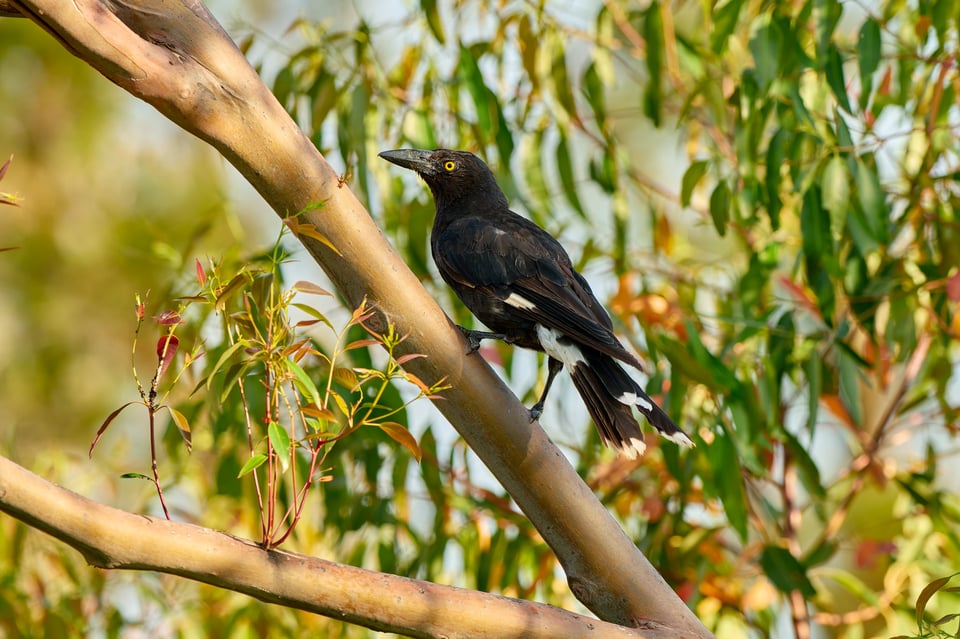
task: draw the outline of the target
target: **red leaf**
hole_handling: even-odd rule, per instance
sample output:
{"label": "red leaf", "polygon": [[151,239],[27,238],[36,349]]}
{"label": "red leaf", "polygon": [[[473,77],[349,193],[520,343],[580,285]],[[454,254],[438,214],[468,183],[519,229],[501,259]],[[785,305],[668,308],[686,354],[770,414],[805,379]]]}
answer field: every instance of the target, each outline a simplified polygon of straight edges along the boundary
{"label": "red leaf", "polygon": [[396,359],[396,365],[402,366],[409,361],[414,359],[426,357],[426,354],[416,353],[412,353],[403,355]]}
{"label": "red leaf", "polygon": [[179,339],[174,335],[166,335],[159,339],[157,345],[158,367],[159,368],[157,376],[158,378],[162,376],[175,356],[177,352],[179,344]]}
{"label": "red leaf", "polygon": [[326,296],[332,296],[332,293],[313,283],[305,280],[300,280],[295,283],[292,288],[300,292],[311,294]]}
{"label": "red leaf", "polygon": [[13,155],[11,155],[9,159],[0,167],[0,180],[3,179],[13,159]]}
{"label": "red leaf", "polygon": [[410,451],[418,462],[422,459],[422,452],[416,440],[408,430],[399,423],[389,421],[374,424],[379,428],[396,442],[402,445]]}
{"label": "red leaf", "polygon": [[183,323],[183,321],[180,315],[177,311],[165,311],[157,316],[152,317],[158,324],[166,326],[173,325],[177,325]]}
{"label": "red leaf", "polygon": [[946,286],[947,296],[950,301],[955,302],[960,301],[960,270],[959,270],[947,280]]}
{"label": "red leaf", "polygon": [[886,540],[877,540],[867,539],[860,542],[855,551],[855,560],[857,568],[866,569],[874,568],[878,558],[889,556],[897,550],[897,546],[893,542]]}
{"label": "red leaf", "polygon": [[203,287],[207,279],[205,271],[199,259],[195,259],[195,263],[197,279],[200,286]]}

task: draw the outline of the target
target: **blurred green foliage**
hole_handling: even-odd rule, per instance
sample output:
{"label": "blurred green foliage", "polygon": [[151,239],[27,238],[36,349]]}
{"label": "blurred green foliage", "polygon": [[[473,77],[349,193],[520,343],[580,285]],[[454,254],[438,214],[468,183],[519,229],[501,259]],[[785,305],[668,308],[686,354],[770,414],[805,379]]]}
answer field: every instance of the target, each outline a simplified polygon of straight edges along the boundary
{"label": "blurred green foliage", "polygon": [[[794,636],[814,625],[831,637],[945,636],[959,597],[943,578],[957,571],[959,505],[952,439],[957,427],[960,310],[958,2],[951,0],[912,4],[891,0],[875,7],[825,0],[790,3],[608,3],[575,9],[559,3],[422,2],[410,10],[364,11],[354,23],[298,19],[267,55],[284,59],[266,80],[318,147],[341,165],[402,254],[460,324],[472,321],[434,276],[427,249],[433,206],[424,188],[374,159],[384,147],[470,148],[489,160],[512,202],[562,239],[609,300],[622,334],[652,363],[647,387],[700,443],[690,452],[654,445],[637,464],[614,458],[579,419],[569,449],[582,475],[670,583],[719,637]],[[102,158],[114,155],[124,104],[112,89],[35,29],[0,21],[1,96],[26,124],[3,125],[0,154],[17,153],[3,187],[22,169],[38,177],[18,184],[23,206],[3,210],[0,244],[22,247],[0,255],[6,310],[0,388],[13,423],[70,426],[82,441],[118,401],[115,386],[125,373],[127,310],[133,292],[152,287],[154,301],[184,295],[195,257],[226,254],[241,241],[221,193],[208,188],[217,167],[201,149],[194,164],[141,150],[119,173]],[[417,437],[422,463],[374,428],[338,442],[328,473],[286,547],[372,568],[575,607],[554,558],[506,495],[432,414],[410,410],[397,419]],[[168,578],[90,573],[68,552],[1,519],[3,611],[0,628],[12,636],[52,636],[45,629],[81,619],[108,634],[136,625],[170,634],[367,636],[365,632]],[[236,479],[249,455],[240,425],[245,413],[235,398],[213,407],[208,396],[184,398],[181,408],[193,425],[194,452],[188,459],[170,427],[162,460],[180,516],[250,536],[258,527],[253,484]],[[505,348],[487,351],[529,401],[537,392],[521,356]],[[352,366],[380,369],[382,352],[352,350]],[[110,494],[98,471],[85,466],[71,478]],[[39,463],[49,474],[78,467],[54,453]],[[118,605],[121,588],[134,590],[142,615]],[[384,405],[403,406],[410,395],[391,385]],[[45,84],[37,68],[78,79]],[[558,399],[543,418],[564,426]],[[264,36],[255,31],[240,40],[251,52]]]}

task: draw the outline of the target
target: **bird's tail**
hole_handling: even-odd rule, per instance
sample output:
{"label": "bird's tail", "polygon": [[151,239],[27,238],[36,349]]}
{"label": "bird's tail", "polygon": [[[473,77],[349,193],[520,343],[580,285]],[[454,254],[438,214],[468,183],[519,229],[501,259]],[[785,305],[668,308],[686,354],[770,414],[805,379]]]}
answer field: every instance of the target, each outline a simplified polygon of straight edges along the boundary
{"label": "bird's tail", "polygon": [[583,348],[585,361],[578,363],[569,371],[574,383],[598,429],[600,435],[605,444],[618,449],[631,459],[644,452],[645,446],[642,433],[631,409],[634,405],[661,435],[674,442],[688,447],[693,445],[692,441],[640,387],[611,356]]}

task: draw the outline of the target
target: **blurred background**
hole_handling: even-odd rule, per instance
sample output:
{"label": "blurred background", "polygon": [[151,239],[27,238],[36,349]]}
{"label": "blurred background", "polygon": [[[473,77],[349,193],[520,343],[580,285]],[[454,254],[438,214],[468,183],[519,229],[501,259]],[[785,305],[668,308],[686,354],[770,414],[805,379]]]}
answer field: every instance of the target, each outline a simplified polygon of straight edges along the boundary
{"label": "blurred background", "polygon": [[[362,200],[417,275],[458,324],[472,321],[436,276],[426,243],[434,205],[421,181],[375,158],[383,148],[445,146],[473,150],[490,162],[513,205],[559,237],[615,317],[619,333],[651,364],[645,386],[699,443],[693,452],[656,445],[636,464],[603,450],[567,377],[561,377],[541,422],[646,555],[718,637],[826,637],[953,636],[956,593],[921,594],[932,581],[959,571],[956,451],[959,310],[957,2],[861,4],[813,1],[782,5],[677,3],[424,1],[208,3],[299,124]],[[330,285],[271,210],[219,155],[104,79],[28,20],[0,19],[0,162],[13,155],[0,192],[17,195],[19,206],[0,206],[0,268],[0,453],[92,499],[129,510],[162,515],[153,485],[121,474],[150,472],[146,413],[137,405],[122,411],[88,458],[94,435],[114,409],[139,397],[132,367],[149,384],[163,311],[184,312],[176,368],[188,353],[206,353],[171,388],[170,400],[192,424],[192,454],[165,412],[159,422],[161,480],[174,517],[258,539],[262,523],[250,472],[238,477],[253,455],[282,443],[260,432],[251,453],[244,430],[245,417],[263,418],[224,378],[255,384],[267,363],[229,359],[231,314],[183,306],[183,297],[220,294],[201,279],[253,273],[227,311],[242,313],[240,298],[260,302],[258,286]],[[580,611],[549,549],[411,381],[398,374],[382,401],[417,445],[382,428],[360,428],[322,454],[324,481],[312,487],[302,518],[283,547],[375,569],[552,603]],[[78,554],[3,516],[0,520],[0,637],[375,636],[369,632],[166,576],[110,573],[88,568]],[[320,352],[333,356],[341,329],[353,340],[366,336],[333,297],[318,297],[306,308],[289,307],[291,322],[322,316],[325,322],[295,328]],[[482,352],[528,405],[543,382],[537,355],[491,345]],[[343,368],[388,367],[382,347],[340,353]],[[333,371],[320,357],[302,362],[314,381]],[[133,359],[138,294],[147,315]]]}

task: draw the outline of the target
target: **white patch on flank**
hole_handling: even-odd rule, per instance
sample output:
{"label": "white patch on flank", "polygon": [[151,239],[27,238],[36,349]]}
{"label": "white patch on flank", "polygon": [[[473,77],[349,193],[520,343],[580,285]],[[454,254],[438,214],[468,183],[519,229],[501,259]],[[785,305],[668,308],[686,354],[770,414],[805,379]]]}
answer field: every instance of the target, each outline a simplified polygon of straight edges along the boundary
{"label": "white patch on flank", "polygon": [[540,343],[547,355],[562,362],[570,372],[578,364],[585,363],[585,359],[579,348],[574,343],[559,343],[562,336],[559,332],[541,325],[537,323],[536,328],[537,335]]}
{"label": "white patch on flank", "polygon": [[626,457],[632,460],[644,454],[646,446],[642,439],[636,438],[630,438],[629,442],[625,442],[617,449]]}
{"label": "white patch on flank", "polygon": [[534,303],[515,293],[511,293],[507,298],[503,300],[507,304],[519,309],[530,310],[537,308]]}
{"label": "white patch on flank", "polygon": [[623,393],[618,397],[616,399],[621,403],[633,406],[638,406],[641,410],[649,412],[653,410],[653,405],[649,401],[633,392],[628,391]]}

